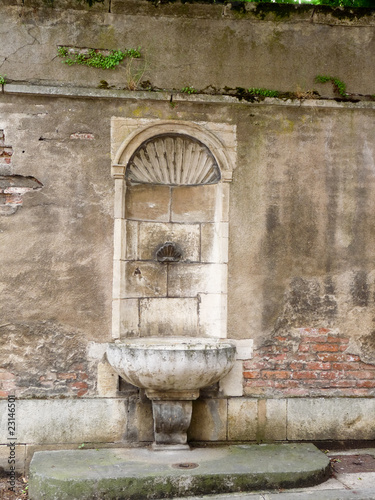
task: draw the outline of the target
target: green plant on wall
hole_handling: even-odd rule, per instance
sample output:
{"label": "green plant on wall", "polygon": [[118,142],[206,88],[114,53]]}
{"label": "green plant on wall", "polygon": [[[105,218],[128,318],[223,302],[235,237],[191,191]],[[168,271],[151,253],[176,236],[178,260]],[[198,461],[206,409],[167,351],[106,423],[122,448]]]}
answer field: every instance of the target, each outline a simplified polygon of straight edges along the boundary
{"label": "green plant on wall", "polygon": [[261,88],[249,88],[248,91],[248,93],[255,96],[268,97],[277,97],[279,96],[279,92],[278,91]]}
{"label": "green plant on wall", "polygon": [[0,77],[0,85],[4,85],[6,82],[6,75],[2,76],[1,74]]}
{"label": "green plant on wall", "polygon": [[181,89],[182,94],[183,93],[186,93],[190,95],[191,94],[196,94],[197,92],[197,90],[192,86],[186,86]]}
{"label": "green plant on wall", "polygon": [[335,77],[322,75],[317,75],[315,79],[319,83],[326,83],[330,81],[339,94],[343,97],[347,97],[348,95],[346,92],[346,86],[344,82]]}
{"label": "green plant on wall", "polygon": [[71,66],[76,64],[79,65],[85,65],[91,67],[105,69],[114,69],[126,58],[141,58],[140,48],[134,49],[125,49],[125,51],[117,50],[113,50],[108,54],[104,54],[96,49],[90,49],[86,52],[79,51],[78,49],[59,46],[57,51],[59,57],[64,58],[63,63],[67,64]]}

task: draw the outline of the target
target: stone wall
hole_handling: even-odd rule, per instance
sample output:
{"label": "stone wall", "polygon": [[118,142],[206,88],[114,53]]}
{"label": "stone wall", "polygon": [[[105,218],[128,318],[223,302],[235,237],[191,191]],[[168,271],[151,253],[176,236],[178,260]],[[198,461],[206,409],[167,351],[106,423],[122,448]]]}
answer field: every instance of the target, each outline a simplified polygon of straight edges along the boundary
{"label": "stone wall", "polygon": [[[228,268],[228,314],[224,332],[238,343],[239,355],[233,372],[219,386],[208,388],[195,403],[190,438],[194,441],[216,441],[374,439],[374,430],[368,416],[372,415],[375,380],[374,305],[374,155],[373,44],[374,13],[360,14],[305,8],[263,14],[251,4],[247,13],[221,6],[167,4],[156,7],[148,2],[113,1],[95,6],[95,10],[35,7],[35,3],[6,2],[1,8],[2,19],[0,73],[9,79],[0,92],[0,287],[2,295],[0,310],[0,395],[5,409],[8,394],[16,395],[20,471],[37,447],[105,446],[152,441],[151,403],[138,391],[119,380],[104,358],[105,347],[112,339],[112,321],[115,189],[111,171],[111,125],[114,119],[140,129],[150,123],[189,123],[215,134],[233,155],[233,179],[229,185],[229,253],[221,256]],[[141,46],[150,66],[144,79],[167,91],[126,91],[126,62],[113,71],[63,65],[56,55],[57,45],[110,49]],[[221,95],[226,87],[261,87],[296,93],[276,99]],[[330,84],[316,85],[313,78],[321,72],[342,78],[353,95],[345,99],[333,94]],[[1,411],[1,457],[6,459],[6,412]],[[124,260],[151,261],[151,255],[139,247],[139,227],[135,259],[129,253]],[[200,89],[210,86],[209,94],[183,94],[175,92],[188,84]],[[138,335],[138,321],[126,311],[125,319]],[[218,336],[209,313],[206,334]],[[131,133],[125,127],[119,131],[118,144]],[[202,242],[202,223],[193,228]],[[96,88],[102,79],[112,88]],[[307,92],[317,88],[321,96]]]}

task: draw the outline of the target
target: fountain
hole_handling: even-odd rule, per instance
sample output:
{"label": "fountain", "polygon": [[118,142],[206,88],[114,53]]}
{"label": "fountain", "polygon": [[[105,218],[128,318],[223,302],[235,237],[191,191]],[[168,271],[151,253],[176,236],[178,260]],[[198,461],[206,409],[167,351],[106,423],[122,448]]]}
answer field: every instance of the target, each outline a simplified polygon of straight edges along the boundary
{"label": "fountain", "polygon": [[156,450],[171,449],[188,449],[187,440],[187,430],[190,424],[192,412],[192,401],[198,398],[200,389],[218,381],[228,373],[234,364],[236,348],[232,342],[215,339],[171,337],[167,338],[145,338],[129,340],[125,342],[108,344],[107,353],[108,361],[120,376],[133,385],[146,390],[146,395],[152,401],[155,441],[152,448]]}
{"label": "fountain", "polygon": [[[30,500],[88,500],[94,498],[154,499],[298,486],[321,482],[329,475],[329,459],[312,445],[294,443],[271,445],[249,444],[190,448],[187,443],[187,430],[191,421],[193,402],[199,397],[200,389],[236,372],[235,387],[231,393],[220,391],[215,395],[228,412],[229,402],[222,398],[242,396],[242,360],[239,343],[236,362],[236,343],[227,338],[227,304],[229,189],[235,158],[235,127],[224,123],[204,125],[179,121],[167,122],[112,118],[113,176],[115,180],[113,285],[112,302],[112,341],[107,345],[104,363],[110,370],[116,385],[111,397],[123,397],[117,391],[118,376],[144,391],[152,403],[154,426],[154,442],[151,448],[127,441],[129,436],[124,428],[124,442],[113,448],[36,452],[30,467]],[[231,147],[223,146],[229,136]],[[224,439],[231,439],[227,431]],[[229,373],[235,362],[236,369]]]}

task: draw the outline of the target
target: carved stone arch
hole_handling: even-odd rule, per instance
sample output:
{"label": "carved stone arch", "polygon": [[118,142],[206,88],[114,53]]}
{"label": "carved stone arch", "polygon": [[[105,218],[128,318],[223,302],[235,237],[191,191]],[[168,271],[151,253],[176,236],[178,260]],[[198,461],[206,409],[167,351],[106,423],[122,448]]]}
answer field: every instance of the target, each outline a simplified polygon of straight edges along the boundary
{"label": "carved stone arch", "polygon": [[[200,147],[205,151],[206,155],[212,157],[213,161],[213,169],[217,172],[209,183],[219,182],[218,180],[231,181],[233,167],[230,163],[225,147],[219,139],[214,134],[195,123],[178,121],[170,121],[168,122],[160,122],[156,124],[151,124],[130,134],[122,143],[116,152],[112,166],[112,173],[115,177],[118,175],[125,175],[125,169],[129,166],[131,161],[135,158],[137,151],[141,151],[143,145],[148,144],[159,137],[183,138],[188,143],[200,144]],[[187,185],[196,184],[187,182]],[[159,183],[167,183],[165,182],[156,182]]]}
{"label": "carved stone arch", "polygon": [[204,144],[188,135],[182,134],[161,134],[143,142],[133,154],[127,165],[125,175],[126,179],[132,183],[176,185],[187,186],[192,185],[215,184],[220,181],[220,170],[214,156]]}

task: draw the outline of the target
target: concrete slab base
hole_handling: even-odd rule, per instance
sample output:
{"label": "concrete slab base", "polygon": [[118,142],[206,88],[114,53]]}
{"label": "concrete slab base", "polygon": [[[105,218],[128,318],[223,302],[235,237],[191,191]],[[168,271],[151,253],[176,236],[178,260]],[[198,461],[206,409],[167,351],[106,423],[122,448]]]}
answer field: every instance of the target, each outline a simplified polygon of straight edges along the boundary
{"label": "concrete slab base", "polygon": [[148,449],[115,449],[48,451],[35,453],[30,466],[29,489],[29,499],[34,500],[76,500],[153,499],[237,492],[263,489],[286,488],[313,485],[326,480],[329,474],[329,459],[312,444],[272,444],[268,445],[242,445],[205,448],[197,448],[185,451],[155,451]]}

